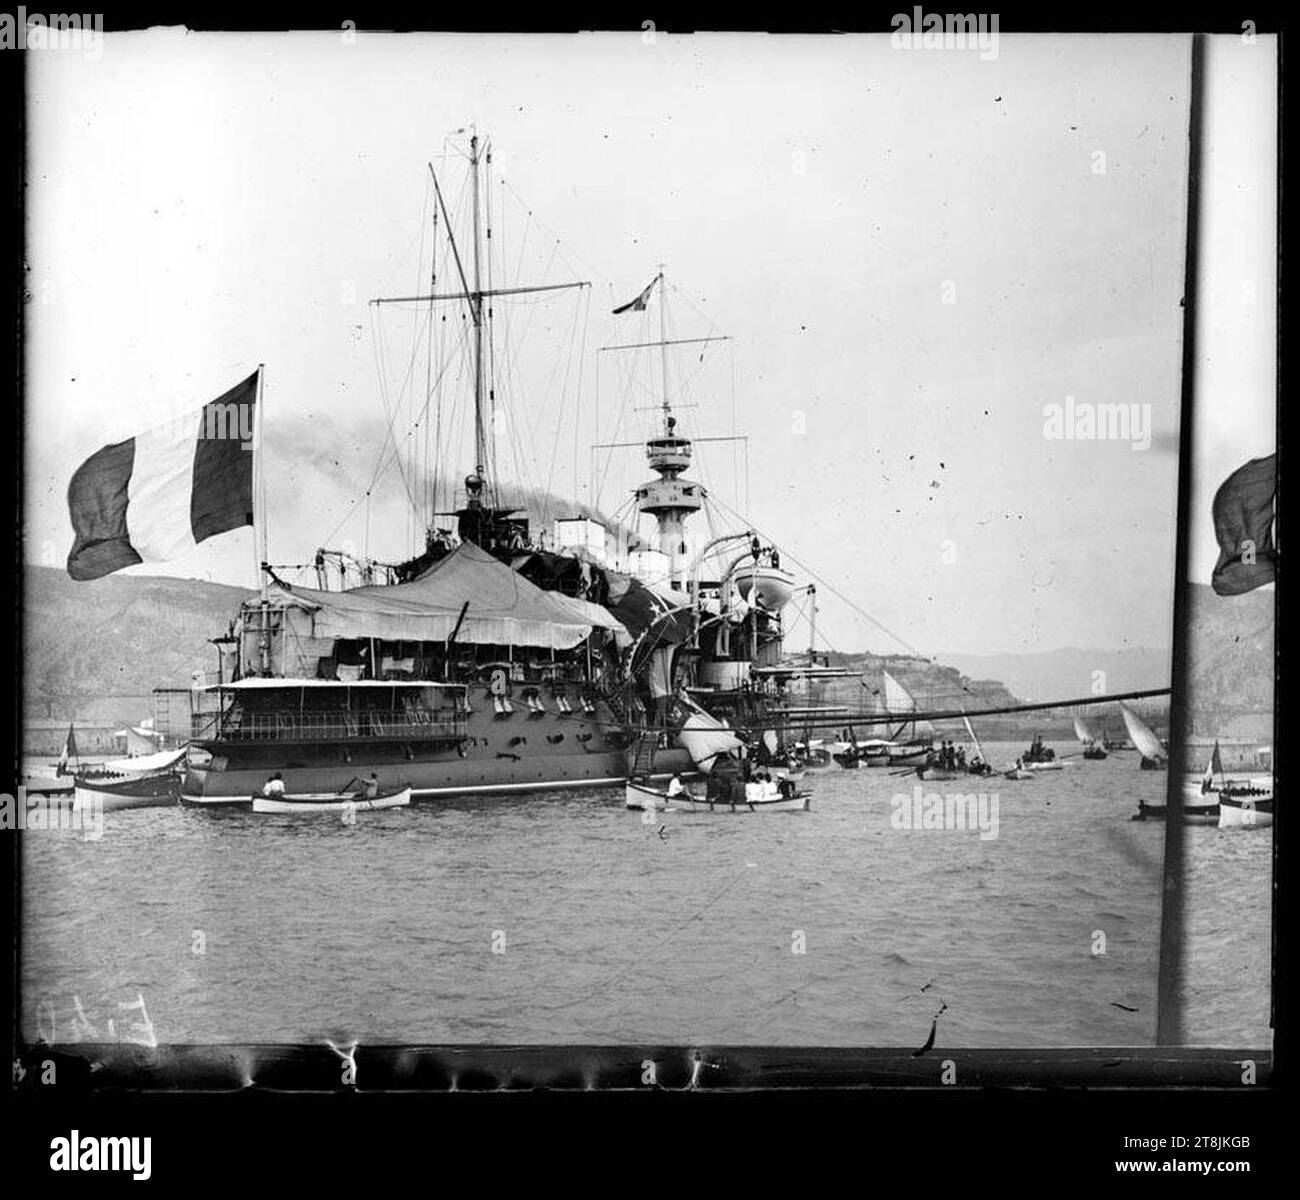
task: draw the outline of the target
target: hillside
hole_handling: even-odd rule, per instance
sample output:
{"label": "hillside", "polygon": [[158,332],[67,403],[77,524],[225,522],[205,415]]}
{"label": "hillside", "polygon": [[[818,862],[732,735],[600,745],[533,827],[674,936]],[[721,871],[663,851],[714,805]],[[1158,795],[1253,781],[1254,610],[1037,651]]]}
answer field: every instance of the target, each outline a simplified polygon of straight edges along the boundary
{"label": "hillside", "polygon": [[24,707],[26,716],[113,722],[138,721],[149,714],[151,689],[159,686],[188,687],[194,668],[215,669],[216,650],[207,640],[226,631],[248,590],[195,580],[117,574],[89,582],[76,583],[61,569],[27,565],[24,570]]}
{"label": "hillside", "polygon": [[1071,647],[1028,654],[979,655],[949,654],[943,658],[961,671],[974,676],[1000,679],[1027,702],[1063,697],[1080,697],[1094,694],[1094,672],[1104,672],[1104,691],[1112,693],[1170,686],[1172,658],[1170,651],[1138,647],[1104,650]]}
{"label": "hillside", "polygon": [[1274,699],[1274,611],[1276,595],[1273,590],[1260,590],[1233,597],[1218,597],[1208,585],[1194,585],[1189,605],[1193,639],[1189,665],[1192,733],[1206,737],[1245,738],[1271,742]]}

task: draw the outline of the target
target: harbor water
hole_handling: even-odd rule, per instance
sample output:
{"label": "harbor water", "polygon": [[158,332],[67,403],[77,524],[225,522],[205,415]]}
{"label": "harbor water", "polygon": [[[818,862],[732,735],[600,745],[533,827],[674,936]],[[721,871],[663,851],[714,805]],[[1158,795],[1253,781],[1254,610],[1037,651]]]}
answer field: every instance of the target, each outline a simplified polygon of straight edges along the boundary
{"label": "harbor water", "polygon": [[[1164,823],[1131,821],[1138,799],[1163,803],[1166,774],[1141,771],[1131,753],[1017,781],[996,778],[924,783],[880,769],[810,773],[811,811],[773,814],[641,813],[626,810],[621,789],[442,801],[358,815],[351,825],[334,816],[271,816],[183,807],[105,813],[101,838],[70,829],[23,833],[22,1017],[25,1036],[96,1040],[129,1027],[141,997],[158,1042],[603,1043],[919,1046],[935,1025],[936,1047],[1144,1046],[1155,1043]],[[1267,1047],[1271,830],[1187,829],[1190,890],[1184,997],[1188,1042]],[[985,793],[997,823],[981,829],[908,828],[916,786],[924,793]],[[988,746],[991,761],[1007,762],[1022,746]]]}

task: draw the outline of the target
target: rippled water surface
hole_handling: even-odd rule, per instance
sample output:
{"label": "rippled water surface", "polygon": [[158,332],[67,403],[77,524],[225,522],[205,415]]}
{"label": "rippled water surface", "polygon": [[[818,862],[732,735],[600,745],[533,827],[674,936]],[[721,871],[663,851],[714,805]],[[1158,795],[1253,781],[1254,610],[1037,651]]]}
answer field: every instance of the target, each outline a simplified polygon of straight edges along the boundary
{"label": "rippled water surface", "polygon": [[[143,995],[159,1041],[570,1042],[633,1042],[920,1046],[938,1014],[937,1045],[1004,1046],[1148,1045],[1154,1040],[1164,823],[1131,821],[1138,797],[1160,802],[1165,775],[1140,771],[1131,753],[1018,782],[984,781],[998,797],[998,837],[960,830],[901,830],[891,826],[892,798],[916,783],[879,769],[809,774],[814,806],[809,813],[659,815],[651,824],[624,808],[621,790],[441,802],[357,815],[357,821],[173,808],[109,814],[101,841],[70,831],[24,834],[23,1029],[69,1036],[77,999],[98,1034],[121,1003]],[[1269,833],[1192,829],[1197,887],[1190,924],[1192,1040],[1259,1045],[1267,1036]],[[971,782],[925,784],[926,790],[980,787]],[[989,748],[996,762],[1012,748]]]}

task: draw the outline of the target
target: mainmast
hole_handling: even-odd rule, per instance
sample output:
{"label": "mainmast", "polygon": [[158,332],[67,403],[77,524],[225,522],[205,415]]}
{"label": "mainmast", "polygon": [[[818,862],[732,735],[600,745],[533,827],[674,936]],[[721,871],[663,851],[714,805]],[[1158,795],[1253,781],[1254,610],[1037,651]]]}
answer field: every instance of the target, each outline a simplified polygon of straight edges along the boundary
{"label": "mainmast", "polygon": [[471,503],[475,502],[485,480],[487,456],[485,423],[483,417],[483,293],[481,285],[480,246],[481,233],[480,220],[478,136],[474,134],[470,140],[471,185],[473,212],[473,291],[471,297],[471,308],[474,332],[475,440],[476,465],[473,479],[478,480],[475,487],[470,480],[466,481]]}
{"label": "mainmast", "polygon": [[[429,164],[437,202],[434,219],[440,211],[461,286],[461,291],[417,296],[377,298],[371,304],[426,303],[457,300],[467,302],[473,330],[472,344],[474,391],[474,470],[465,480],[466,508],[458,511],[461,537],[490,550],[503,549],[526,531],[527,520],[505,520],[511,510],[484,508],[483,497],[492,460],[489,450],[490,423],[485,417],[486,375],[484,357],[484,302],[494,297],[538,293],[591,286],[589,281],[531,286],[491,287],[491,262],[487,263],[489,287],[483,287],[483,220],[480,181],[480,162],[491,164],[491,140],[480,141],[476,132],[470,136],[468,159],[470,170],[472,217],[471,225],[472,249],[467,274],[435,168]],[[487,236],[491,237],[490,213]]]}

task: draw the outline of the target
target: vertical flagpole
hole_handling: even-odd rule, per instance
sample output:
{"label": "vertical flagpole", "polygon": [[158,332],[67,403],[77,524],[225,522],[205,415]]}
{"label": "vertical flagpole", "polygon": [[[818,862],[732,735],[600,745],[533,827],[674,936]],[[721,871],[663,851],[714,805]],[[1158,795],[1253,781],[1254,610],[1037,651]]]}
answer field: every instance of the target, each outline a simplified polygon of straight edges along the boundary
{"label": "vertical flagpole", "polygon": [[1202,280],[1199,263],[1201,215],[1201,177],[1204,148],[1205,34],[1192,34],[1189,79],[1189,133],[1187,211],[1184,271],[1184,298],[1173,620],[1173,643],[1169,743],[1156,1034],[1157,1046],[1183,1045],[1185,1031],[1183,1013],[1186,971],[1183,798],[1175,765],[1184,758],[1191,725],[1188,686],[1189,621],[1189,574],[1188,569],[1191,481],[1193,466],[1198,301]]}
{"label": "vertical flagpole", "polygon": [[263,452],[264,363],[259,363],[257,391],[255,403],[254,476],[254,551],[256,574],[255,585],[265,600],[266,595],[265,574],[261,567],[267,560],[267,522]]}

